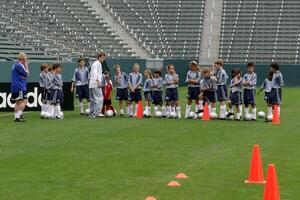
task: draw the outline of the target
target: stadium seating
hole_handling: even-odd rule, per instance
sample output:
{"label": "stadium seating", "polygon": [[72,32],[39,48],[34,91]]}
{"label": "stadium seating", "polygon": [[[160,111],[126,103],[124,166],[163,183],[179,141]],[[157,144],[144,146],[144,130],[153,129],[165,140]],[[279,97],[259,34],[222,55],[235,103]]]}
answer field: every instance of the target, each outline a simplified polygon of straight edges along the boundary
{"label": "stadium seating", "polygon": [[125,57],[135,57],[131,51],[114,33],[110,31],[106,24],[102,22],[103,20],[97,17],[86,3],[76,0],[0,0],[0,10],[1,14],[0,23],[0,59],[7,58],[15,58],[20,49],[26,51],[30,58],[36,60],[53,60],[57,59],[64,60],[81,55],[89,57],[94,57],[98,51],[105,50],[112,57],[122,58]]}
{"label": "stadium seating", "polygon": [[300,36],[299,27],[300,23],[299,19],[300,15],[299,11],[300,7],[299,1],[295,0],[286,1],[278,0],[224,0],[222,26],[220,42],[220,48],[219,53],[221,58],[230,63],[242,63],[250,61],[258,63],[266,63],[274,61],[281,63],[299,63],[299,52]]}
{"label": "stadium seating", "polygon": [[198,59],[199,55],[205,3],[205,0],[146,0],[99,0],[115,19],[146,49],[147,49],[152,56],[156,58],[185,58]]}

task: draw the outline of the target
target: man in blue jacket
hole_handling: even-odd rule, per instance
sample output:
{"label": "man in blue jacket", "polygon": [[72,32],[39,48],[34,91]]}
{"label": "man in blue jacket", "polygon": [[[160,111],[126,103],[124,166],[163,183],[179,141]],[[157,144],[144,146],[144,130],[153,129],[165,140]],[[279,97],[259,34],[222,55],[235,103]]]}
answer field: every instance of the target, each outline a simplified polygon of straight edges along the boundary
{"label": "man in blue jacket", "polygon": [[24,118],[23,117],[23,112],[25,107],[27,103],[27,80],[29,73],[29,67],[27,61],[27,57],[25,53],[21,52],[18,56],[18,60],[17,62],[13,64],[12,68],[11,87],[12,98],[15,102],[15,106],[14,110],[15,116],[15,122],[25,122]]}

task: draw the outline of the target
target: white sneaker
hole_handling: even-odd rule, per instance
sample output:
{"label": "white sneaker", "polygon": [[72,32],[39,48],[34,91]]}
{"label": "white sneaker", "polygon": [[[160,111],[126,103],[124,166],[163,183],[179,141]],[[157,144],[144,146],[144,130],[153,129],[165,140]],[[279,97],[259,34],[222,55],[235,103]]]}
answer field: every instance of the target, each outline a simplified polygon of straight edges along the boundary
{"label": "white sneaker", "polygon": [[101,113],[96,116],[97,117],[99,118],[100,117],[105,117],[105,115]]}

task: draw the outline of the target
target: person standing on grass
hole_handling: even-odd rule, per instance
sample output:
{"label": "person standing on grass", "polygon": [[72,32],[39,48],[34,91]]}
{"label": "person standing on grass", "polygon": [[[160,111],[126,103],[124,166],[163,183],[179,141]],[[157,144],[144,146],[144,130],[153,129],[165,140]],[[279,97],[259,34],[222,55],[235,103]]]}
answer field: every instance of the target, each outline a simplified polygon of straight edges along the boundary
{"label": "person standing on grass", "polygon": [[25,122],[24,118],[23,117],[23,112],[27,104],[27,79],[29,75],[29,66],[27,60],[27,56],[24,52],[20,52],[18,56],[18,61],[12,65],[11,87],[12,98],[15,102],[14,113],[15,122]]}
{"label": "person standing on grass", "polygon": [[89,90],[90,94],[90,117],[102,117],[104,116],[101,112],[103,106],[103,102],[102,83],[103,76],[102,71],[102,64],[105,60],[106,59],[106,55],[103,51],[98,54],[97,60],[92,64],[90,74]]}

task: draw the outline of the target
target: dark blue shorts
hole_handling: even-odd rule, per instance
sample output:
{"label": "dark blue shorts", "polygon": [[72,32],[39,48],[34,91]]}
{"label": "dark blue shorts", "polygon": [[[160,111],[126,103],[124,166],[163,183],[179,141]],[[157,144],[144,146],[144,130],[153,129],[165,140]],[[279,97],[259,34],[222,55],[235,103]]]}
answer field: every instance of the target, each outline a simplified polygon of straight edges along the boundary
{"label": "dark blue shorts", "polygon": [[270,93],[270,103],[273,105],[280,105],[282,101],[282,92],[281,88],[272,88],[271,92]]}
{"label": "dark blue shorts", "polygon": [[46,102],[48,99],[48,94],[49,94],[46,88],[42,87],[40,87],[41,98],[42,102]]}
{"label": "dark blue shorts", "polygon": [[251,105],[255,105],[256,103],[255,98],[256,94],[256,90],[254,89],[244,89],[243,98],[244,103],[246,106]]}
{"label": "dark blue shorts", "polygon": [[147,101],[152,101],[152,92],[150,91],[145,91],[144,94],[144,100]]}
{"label": "dark blue shorts", "polygon": [[217,97],[218,101],[226,101],[228,98],[227,88],[226,85],[219,85],[217,88]]}
{"label": "dark blue shorts", "polygon": [[76,86],[76,98],[81,99],[79,100],[84,99],[88,99],[89,101],[89,86],[87,85],[84,85],[80,86]]}
{"label": "dark blue shorts", "polygon": [[51,92],[51,96],[52,98],[51,103],[55,104],[59,104],[61,105],[63,104],[64,96],[63,91],[58,89],[53,89]]}
{"label": "dark blue shorts", "polygon": [[127,101],[128,99],[128,89],[126,88],[117,88],[116,96],[116,100],[120,101],[124,101],[122,100]]}
{"label": "dark blue shorts", "polygon": [[141,89],[135,89],[135,91],[134,92],[130,92],[129,101],[132,102],[138,102],[142,100],[141,91]]}
{"label": "dark blue shorts", "polygon": [[168,101],[178,101],[178,89],[176,88],[167,88],[166,91],[165,100]]}
{"label": "dark blue shorts", "polygon": [[12,93],[12,95],[11,99],[14,100],[14,101],[27,99],[27,91],[18,91],[20,92],[16,92]]}
{"label": "dark blue shorts", "polygon": [[242,92],[235,92],[230,94],[230,98],[229,98],[232,105],[234,105],[238,106],[243,104]]}
{"label": "dark blue shorts", "polygon": [[162,96],[162,92],[160,91],[153,91],[152,94],[152,101],[154,105],[158,105],[162,106],[163,104]]}
{"label": "dark blue shorts", "polygon": [[190,100],[199,100],[200,90],[200,88],[198,87],[188,87],[188,91],[187,98]]}
{"label": "dark blue shorts", "polygon": [[216,91],[204,91],[203,94],[203,103],[208,102],[215,103],[217,98]]}
{"label": "dark blue shorts", "polygon": [[264,100],[267,102],[265,103],[269,103],[267,104],[271,103],[271,92],[265,92]]}

